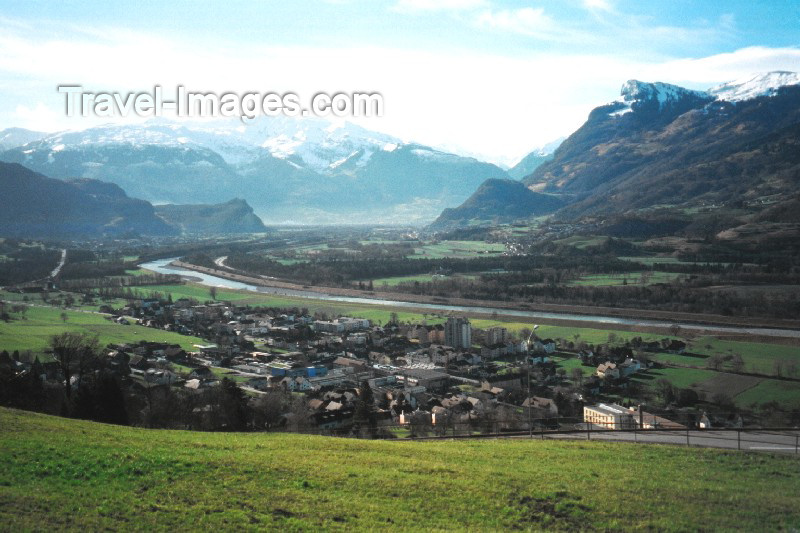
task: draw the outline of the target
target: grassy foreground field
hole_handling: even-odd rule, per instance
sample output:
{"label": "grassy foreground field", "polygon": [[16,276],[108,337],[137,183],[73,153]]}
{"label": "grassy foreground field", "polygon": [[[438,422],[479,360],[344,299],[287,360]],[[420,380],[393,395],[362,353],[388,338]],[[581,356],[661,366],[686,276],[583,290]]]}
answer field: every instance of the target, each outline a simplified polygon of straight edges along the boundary
{"label": "grassy foreground field", "polygon": [[0,409],[0,530],[105,529],[196,529],[200,528],[309,530],[326,529],[482,530],[533,529],[775,530],[800,527],[796,495],[800,489],[800,461],[794,458],[703,449],[611,443],[559,442],[518,440],[410,442],[382,442],[277,434],[222,434],[133,429]]}

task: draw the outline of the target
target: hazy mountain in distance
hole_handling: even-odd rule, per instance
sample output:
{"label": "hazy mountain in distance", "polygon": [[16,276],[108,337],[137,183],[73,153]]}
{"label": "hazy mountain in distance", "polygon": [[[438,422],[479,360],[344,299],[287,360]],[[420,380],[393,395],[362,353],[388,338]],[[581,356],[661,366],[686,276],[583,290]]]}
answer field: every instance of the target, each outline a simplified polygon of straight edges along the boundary
{"label": "hazy mountain in distance", "polygon": [[552,159],[553,154],[565,139],[565,136],[558,139],[532,151],[524,157],[514,166],[507,170],[509,177],[516,179],[521,179],[530,174],[543,163]]}
{"label": "hazy mountain in distance", "polygon": [[564,205],[563,201],[555,196],[531,191],[519,181],[507,179],[491,179],[485,181],[472,196],[457,208],[445,209],[442,214],[427,228],[432,231],[441,231],[470,226],[485,226],[512,222],[552,213]]}
{"label": "hazy mountain in distance", "polygon": [[40,139],[48,135],[47,133],[29,130],[22,128],[8,128],[0,131],[0,152],[14,148]]}
{"label": "hazy mountain in distance", "polygon": [[261,220],[254,214],[252,209],[245,200],[235,199],[225,203],[209,205],[175,205],[171,204],[155,206],[155,211],[159,216],[172,225],[178,227],[185,233],[220,234],[254,233],[265,232],[266,228]]}
{"label": "hazy mountain in distance", "polygon": [[142,124],[101,126],[81,131],[52,134],[0,153],[0,160],[19,163],[57,179],[98,178],[118,184],[131,195],[156,203],[193,204],[245,199],[261,217],[275,224],[286,221],[322,223],[383,222],[425,222],[434,218],[443,208],[459,205],[484,179],[508,177],[505,171],[494,165],[407,142],[345,122],[334,122],[316,118],[260,117],[245,126],[240,121],[176,122],[153,120]]}

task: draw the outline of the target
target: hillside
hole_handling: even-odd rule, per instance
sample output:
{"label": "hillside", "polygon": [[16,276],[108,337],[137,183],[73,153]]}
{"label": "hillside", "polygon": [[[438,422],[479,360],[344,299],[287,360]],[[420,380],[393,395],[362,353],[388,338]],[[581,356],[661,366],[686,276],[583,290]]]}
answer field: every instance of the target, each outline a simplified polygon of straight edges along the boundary
{"label": "hillside", "polygon": [[223,234],[246,233],[254,233],[266,231],[265,227],[260,219],[254,214],[252,209],[245,200],[235,199],[225,203],[210,205],[176,205],[170,204],[155,206],[156,213],[169,223],[180,228],[187,233]]}
{"label": "hillside", "polygon": [[798,77],[789,73],[770,73],[742,83],[730,83],[706,92],[692,91],[666,84],[629,81],[623,87],[620,99],[592,111],[586,123],[557,149],[552,160],[544,163],[523,181],[537,190],[574,195],[575,201],[558,214],[565,219],[589,215],[607,215],[665,206],[683,208],[715,206],[759,208],[796,191],[800,180],[800,85],[774,86],[783,83],[797,83]]}
{"label": "hillside", "polygon": [[341,529],[486,530],[529,529],[679,530],[708,529],[771,530],[796,528],[800,523],[795,494],[800,483],[800,463],[795,458],[648,445],[512,440],[411,442],[379,442],[283,434],[235,434],[135,429],[53,417],[0,408],[0,460],[0,521],[6,530],[99,529],[134,529],[275,528],[297,530]]}
{"label": "hillside", "polygon": [[0,236],[62,238],[117,236],[128,234],[172,235],[177,233],[176,229],[157,217],[151,203],[128,197],[119,186],[94,180],[82,180],[66,182],[46,177],[17,164],[0,163]]}
{"label": "hillside", "polygon": [[503,179],[489,179],[484,182],[473,195],[457,208],[445,209],[439,217],[429,226],[430,230],[439,231],[474,225],[486,225],[512,222],[517,220],[551,213],[563,205],[563,201],[556,196],[534,192],[518,181]]}

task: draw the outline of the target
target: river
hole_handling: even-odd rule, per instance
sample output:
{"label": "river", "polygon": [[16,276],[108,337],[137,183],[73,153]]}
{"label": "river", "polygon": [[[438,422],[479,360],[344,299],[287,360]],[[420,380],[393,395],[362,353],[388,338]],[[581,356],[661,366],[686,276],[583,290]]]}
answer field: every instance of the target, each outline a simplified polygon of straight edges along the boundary
{"label": "river", "polygon": [[531,321],[552,319],[613,325],[668,328],[675,323],[685,330],[721,333],[761,335],[775,337],[800,338],[800,331],[787,329],[709,325],[645,319],[634,319],[610,316],[517,310],[477,306],[464,306],[424,303],[334,295],[318,291],[300,290],[260,286],[229,280],[215,276],[169,265],[178,258],[169,258],[141,264],[141,268],[164,274],[176,274],[190,281],[209,286],[250,291],[254,292],[336,302],[388,306],[400,308],[429,309],[435,311],[451,311],[469,313],[491,314],[496,313],[501,316],[526,319]]}

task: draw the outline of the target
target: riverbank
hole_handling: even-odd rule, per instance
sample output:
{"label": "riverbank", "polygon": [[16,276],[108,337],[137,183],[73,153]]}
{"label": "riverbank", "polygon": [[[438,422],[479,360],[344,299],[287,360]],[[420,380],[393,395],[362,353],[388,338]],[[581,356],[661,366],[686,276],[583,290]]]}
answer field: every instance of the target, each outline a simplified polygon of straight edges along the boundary
{"label": "riverbank", "polygon": [[771,339],[787,338],[794,341],[800,339],[800,321],[776,321],[761,319],[746,321],[741,318],[630,309],[594,308],[548,304],[517,304],[510,302],[477,301],[458,298],[447,299],[391,292],[371,291],[303,285],[239,274],[229,271],[209,268],[170,259],[145,264],[140,266],[156,271],[175,274],[190,271],[201,275],[203,285],[213,285],[227,281],[231,284],[230,288],[302,298],[395,307],[406,309],[453,311],[476,316],[536,320],[544,323],[655,332],[666,334],[673,323],[699,334],[721,334],[739,337]]}

